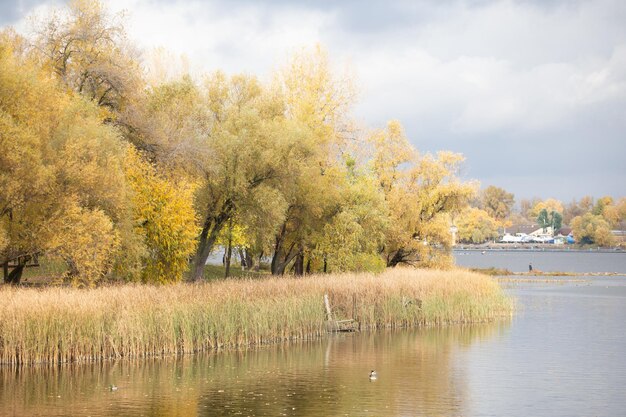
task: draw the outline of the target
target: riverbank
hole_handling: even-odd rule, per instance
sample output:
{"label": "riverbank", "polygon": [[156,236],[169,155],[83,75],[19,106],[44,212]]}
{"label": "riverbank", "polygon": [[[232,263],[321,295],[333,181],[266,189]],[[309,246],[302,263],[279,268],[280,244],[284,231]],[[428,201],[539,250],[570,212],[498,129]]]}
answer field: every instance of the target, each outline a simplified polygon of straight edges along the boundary
{"label": "riverbank", "polygon": [[391,328],[489,321],[512,312],[512,304],[494,279],[484,275],[460,270],[442,271],[395,269],[376,275],[368,274],[320,275],[297,278],[287,277],[250,280],[227,280],[198,284],[182,284],[162,287],[134,285],[116,286],[84,290],[68,288],[14,288],[6,286],[0,289],[0,363],[9,364],[55,363],[97,361],[106,359],[190,353],[223,348],[272,343],[288,340],[317,338],[326,334],[326,315],[322,296],[328,293],[334,320],[351,319],[357,320],[360,329]]}
{"label": "riverbank", "polygon": [[626,253],[625,247],[606,247],[590,246],[568,245],[542,244],[534,243],[497,243],[489,242],[489,243],[470,245],[469,244],[457,245],[453,248],[453,252],[469,252],[496,251],[533,252],[549,252],[582,253]]}
{"label": "riverbank", "polygon": [[534,270],[531,272],[514,272],[507,269],[491,267],[489,268],[467,268],[469,271],[490,276],[508,276],[543,277],[573,277],[577,276],[594,277],[598,277],[619,276],[624,274],[616,272],[577,272],[555,271],[546,271]]}

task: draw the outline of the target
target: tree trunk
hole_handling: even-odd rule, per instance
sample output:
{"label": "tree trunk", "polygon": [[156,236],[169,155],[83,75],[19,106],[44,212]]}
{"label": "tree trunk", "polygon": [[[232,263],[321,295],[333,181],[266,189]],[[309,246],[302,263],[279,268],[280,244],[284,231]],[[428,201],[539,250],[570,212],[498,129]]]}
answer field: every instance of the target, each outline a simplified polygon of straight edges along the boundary
{"label": "tree trunk", "polygon": [[258,261],[254,266],[254,270],[255,272],[259,272],[261,263],[261,260],[263,256],[263,252],[262,252],[259,254]]}
{"label": "tree trunk", "polygon": [[229,238],[226,254],[225,261],[225,278],[228,278],[230,275],[230,270],[232,255],[232,238]]}
{"label": "tree trunk", "polygon": [[239,247],[238,250],[238,254],[240,259],[240,263],[242,270],[246,270],[249,269],[246,256],[244,252],[244,250]]}
{"label": "tree trunk", "polygon": [[[279,274],[278,269],[279,271],[280,264],[279,266],[280,260],[280,254],[282,250],[282,244],[286,230],[286,223],[283,223],[280,233],[276,236],[275,243],[274,252],[272,257],[271,266],[271,274],[275,275]],[[283,270],[284,272],[284,265]]]}
{"label": "tree trunk", "polygon": [[255,266],[254,259],[249,249],[245,249],[243,252],[243,258],[245,263],[246,269],[251,270],[254,268],[252,267],[256,268]]}
{"label": "tree trunk", "polygon": [[311,273],[311,261],[310,256],[307,261],[305,272],[307,275]]}
{"label": "tree trunk", "polygon": [[207,260],[215,244],[219,233],[228,219],[230,218],[232,210],[232,206],[230,203],[226,203],[223,210],[217,216],[208,216],[205,220],[192,266],[191,274],[191,278],[196,281],[200,280],[204,278],[204,268]]}
{"label": "tree trunk", "polygon": [[300,276],[304,275],[304,255],[302,251],[299,251],[295,257],[294,268],[295,275]]}
{"label": "tree trunk", "polygon": [[[14,269],[4,276],[4,281],[6,284],[19,285],[21,282],[23,271],[27,262],[31,259],[30,256],[24,256],[18,258],[18,265],[13,268]],[[5,271],[8,271],[8,262],[4,265]]]}
{"label": "tree trunk", "polygon": [[295,244],[294,242],[290,247],[288,251],[285,252],[281,251],[275,252],[272,262],[272,275],[284,275],[286,267],[290,264],[293,259],[298,255],[298,251],[294,250]]}
{"label": "tree trunk", "polygon": [[387,267],[395,267],[401,263],[410,263],[414,261],[409,258],[416,253],[413,251],[406,251],[401,248],[396,251],[391,258],[392,259],[387,258]]}

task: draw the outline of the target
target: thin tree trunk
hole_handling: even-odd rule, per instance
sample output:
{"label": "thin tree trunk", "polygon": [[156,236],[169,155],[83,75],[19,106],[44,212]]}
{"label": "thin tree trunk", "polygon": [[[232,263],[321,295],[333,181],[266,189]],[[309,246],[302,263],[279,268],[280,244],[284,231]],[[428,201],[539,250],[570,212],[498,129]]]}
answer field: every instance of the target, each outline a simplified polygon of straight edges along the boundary
{"label": "thin tree trunk", "polygon": [[295,275],[300,276],[304,275],[304,255],[302,251],[299,251],[295,257],[294,268]]}
{"label": "thin tree trunk", "polygon": [[311,261],[310,256],[307,260],[307,262],[305,272],[307,275],[311,273]]}
{"label": "thin tree trunk", "polygon": [[226,255],[225,274],[225,278],[228,278],[230,275],[230,270],[232,255],[232,217],[229,221],[229,233],[227,249]]}
{"label": "thin tree trunk", "polygon": [[200,280],[204,278],[204,268],[207,260],[215,244],[219,233],[231,215],[232,207],[231,203],[226,203],[223,211],[216,216],[208,216],[205,221],[200,237],[198,245],[192,266],[191,276],[193,280]]}
{"label": "thin tree trunk", "polygon": [[242,270],[246,270],[249,269],[246,256],[243,249],[240,248],[242,247],[238,247],[238,254],[240,259],[240,263]]}
{"label": "thin tree trunk", "polygon": [[[19,285],[21,282],[23,271],[26,265],[31,258],[29,256],[26,256],[18,258],[18,265],[14,267],[12,271],[7,274],[4,281],[6,284]],[[6,265],[6,270],[8,270],[8,261]]]}
{"label": "thin tree trunk", "polygon": [[245,249],[242,254],[243,258],[243,262],[245,262],[246,269],[251,270],[252,270],[254,266],[255,268],[254,259],[249,249]]}
{"label": "thin tree trunk", "polygon": [[278,273],[280,261],[280,254],[282,250],[282,245],[285,233],[286,233],[286,223],[283,223],[280,233],[276,236],[275,243],[274,252],[272,257],[271,266],[271,273],[276,276]]}
{"label": "thin tree trunk", "polygon": [[259,255],[258,260],[259,261],[255,264],[254,269],[255,272],[259,272],[262,258],[263,257],[263,253],[262,251]]}

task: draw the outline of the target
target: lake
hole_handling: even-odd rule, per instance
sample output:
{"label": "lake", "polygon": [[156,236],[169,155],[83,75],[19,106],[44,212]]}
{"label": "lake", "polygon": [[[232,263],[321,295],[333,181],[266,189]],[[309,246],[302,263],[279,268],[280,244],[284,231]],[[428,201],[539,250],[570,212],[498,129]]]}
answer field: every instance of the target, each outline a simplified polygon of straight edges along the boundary
{"label": "lake", "polygon": [[[182,357],[55,367],[0,368],[0,416],[56,416],[73,415],[96,416],[134,415],[141,416],[285,416],[568,416],[622,416],[626,407],[626,277],[619,277],[544,278],[534,283],[515,278],[502,284],[517,300],[518,310],[513,318],[490,324],[335,335],[315,342],[286,344],[245,351],[233,351]],[[370,382],[368,374],[374,368],[380,377]],[[111,383],[119,387],[115,392],[109,389]]]}
{"label": "lake", "polygon": [[606,252],[570,250],[557,251],[541,250],[526,250],[522,249],[516,250],[469,250],[455,249],[453,252],[456,264],[463,267],[484,268],[494,267],[500,269],[507,269],[513,272],[523,272],[528,271],[528,265],[533,264],[533,269],[548,272],[601,273],[599,272],[626,274],[626,252],[620,251]]}

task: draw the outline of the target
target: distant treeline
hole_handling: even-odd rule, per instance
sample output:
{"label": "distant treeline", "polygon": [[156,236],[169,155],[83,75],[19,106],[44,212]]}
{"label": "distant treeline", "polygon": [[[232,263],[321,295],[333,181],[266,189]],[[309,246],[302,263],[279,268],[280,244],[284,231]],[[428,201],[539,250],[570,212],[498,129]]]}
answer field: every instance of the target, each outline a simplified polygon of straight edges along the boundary
{"label": "distant treeline", "polygon": [[516,211],[514,195],[499,187],[489,186],[477,194],[470,204],[454,221],[458,229],[458,240],[463,243],[479,243],[498,238],[506,230],[516,230],[523,226],[528,226],[550,230],[555,236],[561,232],[572,234],[578,244],[593,244],[601,246],[611,246],[620,243],[612,231],[624,229],[626,218],[626,198],[623,197],[616,201],[609,195],[596,200],[589,195],[564,205],[561,201],[551,198],[543,200],[537,198],[530,200],[521,200]]}

